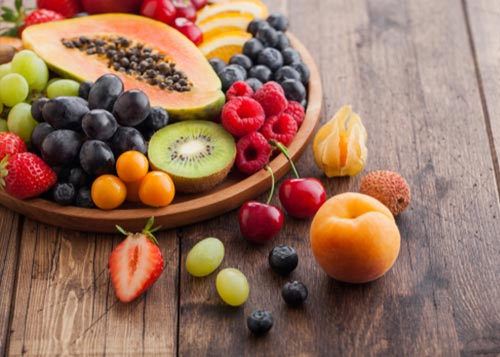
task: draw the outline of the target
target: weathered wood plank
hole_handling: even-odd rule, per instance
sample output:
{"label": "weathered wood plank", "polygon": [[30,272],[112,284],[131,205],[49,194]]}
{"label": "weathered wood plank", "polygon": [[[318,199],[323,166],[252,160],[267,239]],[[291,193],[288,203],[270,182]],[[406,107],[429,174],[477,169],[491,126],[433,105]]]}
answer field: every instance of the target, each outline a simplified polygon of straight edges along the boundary
{"label": "weathered wood plank", "polygon": [[22,236],[17,288],[11,329],[13,330],[10,340],[9,353],[14,356],[21,354],[43,356],[85,354],[90,355],[118,355],[122,356],[151,355],[169,355],[175,353],[176,349],[178,252],[175,232],[165,232],[158,235],[166,263],[166,269],[152,289],[135,301],[125,305],[116,299],[109,277],[107,259],[112,249],[122,238],[118,235],[94,235],[59,229],[26,220]]}
{"label": "weathered wood plank", "polygon": [[[238,233],[236,212],[197,227],[185,227],[181,246],[184,265],[186,253],[199,239],[212,235],[218,236],[227,245],[223,267],[238,267],[248,276],[251,286],[250,300],[241,308],[230,308],[220,303],[214,286],[215,274],[202,280],[189,277],[182,265],[179,349],[181,355],[219,355],[231,353],[238,355],[389,355],[453,355],[498,354],[500,350],[500,316],[498,278],[498,239],[500,235],[499,206],[488,139],[461,1],[455,0],[431,1],[369,0],[365,2],[341,1],[296,0],[288,2],[292,32],[305,43],[319,64],[323,79],[325,97],[323,122],[331,117],[342,104],[351,103],[360,114],[368,130],[370,151],[367,170],[388,169],[399,171],[410,181],[414,198],[411,207],[397,219],[403,237],[400,256],[393,270],[376,282],[359,286],[336,283],[319,271],[312,258],[308,241],[308,221],[299,221],[288,218],[275,244],[286,242],[296,247],[301,259],[298,270],[290,278],[302,280],[309,286],[310,298],[303,310],[288,309],[281,300],[280,287],[287,280],[275,277],[267,266],[267,255],[272,246],[255,247],[244,242]],[[266,308],[274,313],[275,325],[268,337],[258,340],[250,336],[245,327],[246,315],[255,308]],[[358,188],[359,179],[323,179],[329,195]],[[298,161],[303,175],[318,175],[310,151]]]}

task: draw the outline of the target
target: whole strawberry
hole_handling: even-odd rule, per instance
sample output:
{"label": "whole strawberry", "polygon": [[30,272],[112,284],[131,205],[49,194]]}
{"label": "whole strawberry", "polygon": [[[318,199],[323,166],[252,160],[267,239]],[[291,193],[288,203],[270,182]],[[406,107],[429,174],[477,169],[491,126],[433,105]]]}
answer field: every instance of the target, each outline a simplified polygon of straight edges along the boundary
{"label": "whole strawberry", "polygon": [[60,14],[68,18],[74,17],[77,13],[83,12],[83,8],[79,0],[37,0],[37,7],[40,9],[44,9],[51,10]]}
{"label": "whole strawberry", "polygon": [[2,132],[4,133],[0,133],[0,161],[7,155],[11,155],[22,152],[26,152],[27,148],[23,140],[17,135],[12,133],[6,132]]}
{"label": "whole strawberry", "polygon": [[54,11],[45,9],[38,9],[29,14],[24,20],[24,24],[20,27],[18,33],[20,38],[24,29],[32,25],[48,22],[60,20],[65,19],[63,15]]}
{"label": "whole strawberry", "polygon": [[8,194],[19,199],[23,199],[35,197],[48,190],[54,185],[57,180],[57,174],[39,157],[32,153],[26,152],[22,152],[4,158],[0,163],[0,187],[3,187]]}
{"label": "whole strawberry", "polygon": [[158,246],[158,242],[152,233],[160,228],[151,229],[154,222],[154,217],[151,217],[141,233],[132,233],[124,231],[120,226],[115,226],[119,231],[128,237],[111,252],[109,259],[109,269],[112,282],[115,289],[115,293],[118,299],[123,302],[129,302],[135,299],[151,286],[158,278],[163,271],[164,263],[162,254]]}

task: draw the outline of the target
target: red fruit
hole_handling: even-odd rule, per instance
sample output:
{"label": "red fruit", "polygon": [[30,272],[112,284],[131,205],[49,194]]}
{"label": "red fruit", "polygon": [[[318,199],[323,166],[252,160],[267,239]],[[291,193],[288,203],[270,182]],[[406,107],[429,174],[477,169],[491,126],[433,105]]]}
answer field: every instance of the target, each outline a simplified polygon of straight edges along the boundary
{"label": "red fruit", "polygon": [[37,0],[37,7],[40,9],[45,9],[54,11],[66,17],[70,18],[81,12],[83,12],[83,8],[79,0]]}
{"label": "red fruit", "polygon": [[189,39],[196,45],[200,45],[203,40],[203,35],[201,29],[195,24],[187,19],[182,17],[177,17],[174,21],[173,25],[177,30],[183,34]]}
{"label": "red fruit", "polygon": [[5,191],[12,196],[19,199],[25,199],[37,196],[51,188],[57,180],[57,175],[42,159],[33,153],[25,152],[21,152],[5,158],[0,162],[0,186],[4,187]]}
{"label": "red fruit", "polygon": [[191,0],[191,2],[194,6],[197,9],[195,10],[200,10],[206,6],[208,2],[208,0]]}
{"label": "red fruit", "polygon": [[176,16],[179,17],[185,18],[192,22],[195,22],[197,17],[197,12],[196,7],[192,4],[190,0],[171,0],[173,4],[176,9]]}
{"label": "red fruit", "polygon": [[151,218],[141,233],[135,233],[125,232],[121,227],[117,226],[120,232],[127,236],[111,253],[109,257],[109,269],[112,283],[115,289],[115,293],[119,300],[123,302],[129,302],[135,299],[151,286],[156,281],[163,271],[164,263],[162,254],[157,244],[156,238],[152,234],[155,229],[151,230],[153,223],[153,218]]}
{"label": "red fruit", "polygon": [[243,81],[238,81],[234,83],[233,83],[226,93],[226,101],[230,101],[232,99],[236,97],[248,97],[252,98],[254,94],[254,92],[252,88],[251,88],[249,84]]}
{"label": "red fruit", "polygon": [[238,218],[240,230],[243,236],[248,240],[254,243],[263,244],[272,239],[282,228],[284,221],[283,213],[279,208],[275,206],[254,201],[248,201],[241,206],[238,213]]}
{"label": "red fruit", "polygon": [[241,137],[257,130],[264,124],[265,116],[263,109],[258,102],[251,98],[247,97],[236,97],[225,104],[222,110],[221,118],[223,127],[233,135],[237,137]]}
{"label": "red fruit", "polygon": [[285,109],[284,113],[291,115],[295,120],[297,122],[297,126],[300,127],[305,117],[305,113],[304,108],[301,104],[295,101],[289,101],[288,104],[287,108]]}
{"label": "red fruit", "polygon": [[84,10],[90,14],[109,13],[117,12],[120,13],[131,13],[138,14],[142,4],[142,0],[82,0]]}
{"label": "red fruit", "polygon": [[26,152],[27,148],[24,142],[18,135],[12,133],[4,132],[0,134],[0,161],[7,155],[13,155],[17,153]]}
{"label": "red fruit", "polygon": [[141,15],[152,18],[167,24],[173,24],[176,17],[176,10],[174,6],[170,0],[144,0],[140,9]]}
{"label": "red fruit", "polygon": [[322,183],[315,178],[294,178],[285,180],[281,185],[279,191],[279,196],[281,204],[287,213],[291,216],[298,218],[308,218],[314,216],[315,214],[326,200],[326,192]]}
{"label": "red fruit", "polygon": [[21,37],[22,32],[26,27],[37,24],[65,19],[65,17],[58,13],[51,10],[42,9],[38,9],[29,14],[24,20],[24,24],[19,28],[18,33]]}
{"label": "red fruit", "polygon": [[242,172],[246,174],[252,174],[263,168],[269,161],[271,153],[271,146],[262,134],[258,132],[252,132],[239,139],[237,144],[236,167]]}
{"label": "red fruit", "polygon": [[286,98],[282,87],[278,83],[270,81],[266,83],[260,88],[257,91],[254,96],[254,99],[258,101],[262,106],[266,114],[266,117],[277,115],[284,111],[288,107],[288,102]]}
{"label": "red fruit", "polygon": [[290,115],[285,113],[281,113],[281,114],[267,118],[260,130],[264,137],[269,140],[273,139],[280,142],[286,146],[289,146],[296,134],[298,129],[296,121]]}

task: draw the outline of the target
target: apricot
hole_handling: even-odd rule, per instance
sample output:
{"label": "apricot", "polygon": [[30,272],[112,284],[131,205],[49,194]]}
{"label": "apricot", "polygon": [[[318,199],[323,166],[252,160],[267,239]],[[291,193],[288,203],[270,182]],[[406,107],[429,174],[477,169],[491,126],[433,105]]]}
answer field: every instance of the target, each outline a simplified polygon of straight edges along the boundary
{"label": "apricot", "polygon": [[392,267],[396,260],[400,249],[400,233],[393,216],[389,209],[375,198],[364,194],[350,192],[337,195],[326,201],[317,212],[312,222],[310,232],[310,240],[313,254],[318,264],[328,275],[337,280],[352,283],[363,283],[375,280],[382,276]]}

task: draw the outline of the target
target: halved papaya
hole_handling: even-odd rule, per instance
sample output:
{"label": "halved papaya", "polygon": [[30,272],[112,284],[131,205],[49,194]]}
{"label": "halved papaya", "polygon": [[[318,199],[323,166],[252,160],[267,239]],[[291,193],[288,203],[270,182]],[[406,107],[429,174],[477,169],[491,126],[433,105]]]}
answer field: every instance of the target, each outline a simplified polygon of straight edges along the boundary
{"label": "halved papaya", "polygon": [[[220,111],[225,99],[219,78],[203,55],[193,43],[178,31],[167,25],[144,17],[126,14],[104,14],[70,19],[31,26],[25,29],[22,38],[25,47],[34,51],[58,74],[81,81],[86,80],[94,81],[103,74],[112,72],[123,80],[126,89],[140,89],[148,95],[152,106],[158,105],[166,108],[173,120],[200,119],[210,119],[216,116]],[[126,57],[127,61],[120,58]]]}

